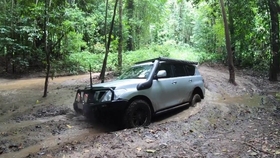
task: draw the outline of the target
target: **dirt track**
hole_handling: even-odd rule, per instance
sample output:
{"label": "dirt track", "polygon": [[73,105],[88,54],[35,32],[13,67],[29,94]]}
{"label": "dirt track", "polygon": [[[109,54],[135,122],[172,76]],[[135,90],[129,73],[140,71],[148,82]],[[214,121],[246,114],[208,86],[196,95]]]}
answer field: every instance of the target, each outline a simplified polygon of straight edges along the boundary
{"label": "dirt track", "polygon": [[206,99],[195,107],[182,108],[163,115],[157,116],[149,127],[121,130],[112,122],[101,124],[86,121],[83,116],[76,115],[72,109],[72,104],[76,89],[89,83],[88,75],[73,76],[56,78],[50,82],[48,98],[42,98],[44,78],[14,80],[0,79],[0,158],[19,157],[280,157],[280,106],[279,102],[280,83],[270,83],[265,79],[253,77],[238,71],[236,79],[238,86],[229,85],[227,81],[228,76],[227,70],[223,68],[201,66],[200,70],[204,77],[207,89]]}

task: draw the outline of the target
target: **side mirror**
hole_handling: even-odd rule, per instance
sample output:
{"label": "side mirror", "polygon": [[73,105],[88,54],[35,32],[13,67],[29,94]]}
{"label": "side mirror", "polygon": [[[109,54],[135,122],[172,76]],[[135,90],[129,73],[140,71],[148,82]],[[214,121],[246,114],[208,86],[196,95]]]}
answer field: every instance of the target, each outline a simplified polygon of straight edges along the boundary
{"label": "side mirror", "polygon": [[167,76],[166,70],[162,70],[158,71],[156,78],[157,77],[158,78],[162,78]]}

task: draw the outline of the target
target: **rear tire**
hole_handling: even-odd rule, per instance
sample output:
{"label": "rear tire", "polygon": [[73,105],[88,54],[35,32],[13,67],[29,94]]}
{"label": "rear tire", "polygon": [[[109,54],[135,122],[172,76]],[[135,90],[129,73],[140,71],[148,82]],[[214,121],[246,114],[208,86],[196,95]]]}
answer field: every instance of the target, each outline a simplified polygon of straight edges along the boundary
{"label": "rear tire", "polygon": [[151,110],[149,105],[146,101],[142,100],[136,100],[132,101],[126,110],[125,113],[123,120],[124,127],[127,128],[133,128],[141,126],[146,126],[150,124],[151,122]]}
{"label": "rear tire", "polygon": [[201,102],[201,98],[199,94],[194,94],[192,98],[191,105],[192,106],[194,107],[198,102]]}

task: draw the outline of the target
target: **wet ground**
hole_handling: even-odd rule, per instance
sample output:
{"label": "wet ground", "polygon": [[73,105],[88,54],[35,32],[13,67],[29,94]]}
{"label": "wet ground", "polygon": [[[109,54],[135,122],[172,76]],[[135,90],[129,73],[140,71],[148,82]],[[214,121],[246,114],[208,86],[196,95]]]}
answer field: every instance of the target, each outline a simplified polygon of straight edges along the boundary
{"label": "wet ground", "polygon": [[9,80],[11,79],[0,79],[0,157],[6,158],[31,157],[59,157],[130,157],[249,157],[280,157],[280,82],[270,83],[266,78],[253,76],[244,71],[238,71],[236,76],[237,86],[233,86],[227,82],[228,76],[227,70],[222,67],[215,67],[201,66],[200,70],[204,77],[207,90],[205,100],[193,107],[184,107],[156,117],[150,126],[132,129],[120,129],[112,122],[101,124],[87,121],[83,116],[76,115],[72,109],[72,104],[76,89],[81,88],[89,83],[88,75],[60,77],[50,81],[48,97],[42,99],[44,79],[40,78]]}

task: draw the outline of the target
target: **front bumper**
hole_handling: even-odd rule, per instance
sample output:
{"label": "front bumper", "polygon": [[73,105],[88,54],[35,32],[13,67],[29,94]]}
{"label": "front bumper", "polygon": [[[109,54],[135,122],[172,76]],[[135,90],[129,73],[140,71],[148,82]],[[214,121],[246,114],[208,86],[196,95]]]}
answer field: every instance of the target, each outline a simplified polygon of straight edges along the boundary
{"label": "front bumper", "polygon": [[114,112],[119,113],[124,111],[126,106],[128,102],[129,101],[123,100],[112,100],[114,101],[99,103],[88,103],[74,102],[73,106],[74,106],[75,111],[81,114],[86,115],[90,113],[97,112]]}
{"label": "front bumper", "polygon": [[106,91],[110,91],[112,92],[112,96],[114,95],[114,91],[112,89],[108,88],[100,88],[96,89],[90,89],[78,90],[76,96],[75,100],[73,104],[74,109],[76,112],[84,115],[87,116],[91,115],[97,112],[98,113],[103,113],[101,114],[110,113],[122,114],[124,112],[125,108],[128,103],[128,101],[123,99],[115,99],[112,97],[110,101],[102,102],[98,101],[98,98],[94,98],[96,93],[100,93],[101,92],[106,93]]}

